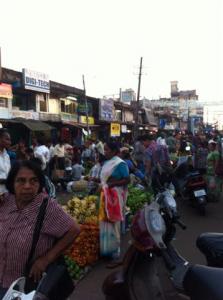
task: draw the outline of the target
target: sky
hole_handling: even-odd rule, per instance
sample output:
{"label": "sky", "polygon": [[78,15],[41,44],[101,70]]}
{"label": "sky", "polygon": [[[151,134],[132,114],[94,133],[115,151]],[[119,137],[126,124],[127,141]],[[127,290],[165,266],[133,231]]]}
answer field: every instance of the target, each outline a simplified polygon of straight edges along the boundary
{"label": "sky", "polygon": [[123,90],[131,88],[137,92],[140,57],[143,57],[143,64],[140,96],[155,100],[161,97],[170,97],[170,81],[177,80],[180,90],[187,90],[196,89],[201,101],[214,101],[223,102],[223,17],[223,0],[55,0],[0,0],[1,13],[0,22],[0,44],[2,56],[2,66],[19,71],[25,68],[49,74],[50,79],[83,89],[82,76],[84,74],[87,94],[93,97],[111,96],[119,94],[120,87]]}

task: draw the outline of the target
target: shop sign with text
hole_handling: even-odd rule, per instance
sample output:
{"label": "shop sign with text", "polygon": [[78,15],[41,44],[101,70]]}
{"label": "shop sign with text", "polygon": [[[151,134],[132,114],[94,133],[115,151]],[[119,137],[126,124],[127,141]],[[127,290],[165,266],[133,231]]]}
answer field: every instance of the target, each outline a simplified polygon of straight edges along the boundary
{"label": "shop sign with text", "polygon": [[28,69],[23,69],[23,75],[24,87],[25,89],[37,91],[45,93],[50,93],[50,88],[49,77],[47,74],[30,70]]}
{"label": "shop sign with text", "polygon": [[120,136],[121,128],[120,124],[116,123],[111,123],[110,127],[111,129],[111,137],[118,137]]}
{"label": "shop sign with text", "polygon": [[86,104],[82,102],[83,103],[78,103],[78,113],[82,115],[82,114],[86,114],[86,110],[87,110],[89,115],[92,115],[93,108],[92,107],[92,103],[87,103],[87,106]]}
{"label": "shop sign with text", "polygon": [[76,123],[78,122],[78,118],[77,114],[73,114],[61,113],[61,120],[72,124],[72,123]]}
{"label": "shop sign with text", "polygon": [[0,98],[2,98],[11,99],[12,97],[12,86],[8,84],[2,83],[0,83]]}
{"label": "shop sign with text", "polygon": [[112,99],[100,99],[100,120],[109,121],[113,121],[114,115],[114,103]]}
{"label": "shop sign with text", "polygon": [[[87,117],[85,116],[80,116],[79,118],[79,122],[83,124],[87,124]],[[94,123],[94,118],[92,117],[88,117],[88,124],[90,125],[94,125],[95,121]]]}

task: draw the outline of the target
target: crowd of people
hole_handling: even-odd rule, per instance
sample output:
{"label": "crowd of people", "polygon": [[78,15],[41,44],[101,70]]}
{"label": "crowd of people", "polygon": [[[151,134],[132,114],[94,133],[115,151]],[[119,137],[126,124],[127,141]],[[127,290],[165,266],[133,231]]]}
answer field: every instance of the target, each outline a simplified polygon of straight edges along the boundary
{"label": "crowd of people", "polygon": [[39,242],[28,274],[38,280],[49,264],[53,262],[74,240],[79,232],[78,224],[64,212],[55,199],[57,191],[69,192],[68,186],[70,182],[74,183],[83,179],[88,182],[87,188],[89,193],[100,193],[99,221],[100,231],[100,249],[101,255],[111,258],[108,268],[119,264],[121,236],[121,224],[124,220],[128,186],[129,182],[139,182],[143,185],[154,187],[153,180],[156,176],[156,172],[162,170],[162,172],[176,165],[186,157],[190,157],[191,164],[205,176],[209,195],[215,200],[219,200],[222,189],[222,176],[220,168],[220,163],[222,159],[222,138],[220,134],[216,133],[209,135],[203,133],[194,135],[177,131],[168,134],[161,132],[142,135],[133,145],[115,140],[102,141],[89,139],[80,147],[72,145],[61,140],[55,145],[46,141],[43,137],[32,140],[32,144],[29,148],[22,139],[17,145],[11,146],[10,132],[2,128],[0,134],[0,225],[1,229],[0,250],[0,300],[13,280],[22,275],[27,262],[29,252],[32,242],[32,238],[36,217],[41,204],[47,196],[49,200]]}

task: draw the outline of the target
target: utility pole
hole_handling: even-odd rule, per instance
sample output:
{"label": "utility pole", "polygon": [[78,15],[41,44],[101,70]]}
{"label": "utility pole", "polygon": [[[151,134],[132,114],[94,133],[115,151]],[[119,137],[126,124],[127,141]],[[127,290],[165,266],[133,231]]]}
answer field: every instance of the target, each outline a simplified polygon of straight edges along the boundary
{"label": "utility pole", "polygon": [[86,95],[85,80],[84,75],[82,75],[83,80],[84,96],[85,103],[86,115],[87,130],[88,138],[89,136],[89,120],[88,107],[88,103]]}
{"label": "utility pole", "polygon": [[137,92],[136,109],[135,115],[134,132],[134,140],[135,142],[138,136],[138,129],[139,131],[138,127],[139,123],[138,125],[139,117],[138,119],[139,111],[139,106],[140,92],[141,84],[142,68],[142,62],[143,58],[141,56],[140,61],[139,73],[138,82],[138,88]]}
{"label": "utility pole", "polygon": [[190,110],[189,103],[189,99],[188,98],[186,99],[187,103],[187,131],[189,132],[191,128],[189,127],[191,127],[190,124]]}

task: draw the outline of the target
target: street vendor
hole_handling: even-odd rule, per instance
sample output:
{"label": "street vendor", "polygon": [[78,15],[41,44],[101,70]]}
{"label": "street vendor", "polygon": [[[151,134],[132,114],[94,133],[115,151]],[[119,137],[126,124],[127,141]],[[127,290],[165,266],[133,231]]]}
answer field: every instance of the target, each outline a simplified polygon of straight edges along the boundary
{"label": "street vendor", "polygon": [[100,200],[100,210],[99,214],[100,226],[100,251],[102,256],[106,256],[112,259],[111,263],[106,267],[114,267],[120,264],[120,244],[121,240],[120,229],[121,221],[124,221],[125,215],[125,206],[127,198],[127,184],[130,182],[128,166],[118,155],[119,153],[119,149],[118,145],[114,142],[110,141],[105,144],[104,149],[106,160],[102,168],[100,176],[101,181],[102,189]]}
{"label": "street vendor", "polygon": [[100,180],[100,175],[102,168],[103,165],[105,161],[105,156],[102,154],[98,152],[96,152],[95,164],[91,169],[88,176],[86,176],[86,178],[88,181],[88,186],[89,194],[93,194],[97,192],[99,186]]}

